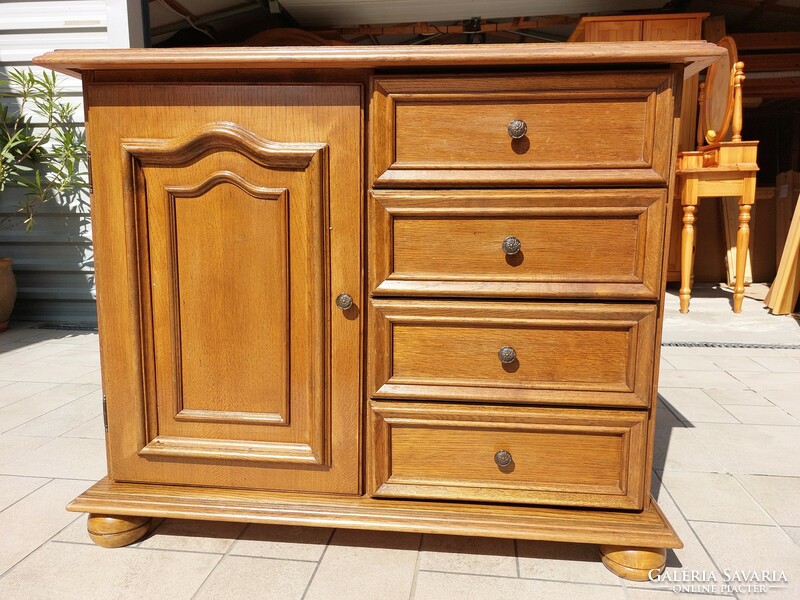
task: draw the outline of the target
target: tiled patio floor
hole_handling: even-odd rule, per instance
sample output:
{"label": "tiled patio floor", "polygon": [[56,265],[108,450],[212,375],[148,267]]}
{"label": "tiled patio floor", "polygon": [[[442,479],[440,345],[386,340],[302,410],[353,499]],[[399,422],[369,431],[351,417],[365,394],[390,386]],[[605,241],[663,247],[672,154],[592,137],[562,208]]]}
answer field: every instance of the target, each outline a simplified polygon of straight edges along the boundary
{"label": "tiled patio floor", "polygon": [[[109,550],[92,545],[85,533],[85,517],[64,511],[64,505],[105,473],[97,335],[90,332],[48,330],[19,325],[0,337],[0,600],[59,599],[268,599],[382,600],[602,599],[662,600],[709,597],[707,593],[677,594],[650,583],[629,583],[614,577],[599,563],[594,546],[340,530],[164,520],[150,537],[130,548]],[[663,352],[653,492],[686,546],[668,556],[672,573],[713,572],[721,584],[723,570],[784,570],[789,583],[753,597],[800,599],[800,349],[706,348],[668,346]],[[698,294],[689,317],[678,315],[675,296],[668,298],[665,341],[731,341],[762,344],[800,344],[800,329],[793,319],[767,316],[760,301],[746,300],[744,315],[732,316],[727,300],[715,294]]]}

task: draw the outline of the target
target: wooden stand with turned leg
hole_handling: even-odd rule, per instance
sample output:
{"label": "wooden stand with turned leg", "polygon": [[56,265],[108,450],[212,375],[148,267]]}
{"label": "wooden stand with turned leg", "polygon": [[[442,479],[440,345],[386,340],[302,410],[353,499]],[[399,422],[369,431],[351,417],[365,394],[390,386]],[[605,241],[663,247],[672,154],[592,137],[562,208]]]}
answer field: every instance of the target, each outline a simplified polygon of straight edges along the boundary
{"label": "wooden stand with turned leg", "polygon": [[679,291],[680,309],[680,313],[687,313],[690,299],[695,245],[695,231],[694,224],[696,220],[695,214],[697,207],[696,203],[692,204],[683,205],[683,227],[681,241],[681,286]]}
{"label": "wooden stand with turned leg", "polygon": [[[716,142],[708,146],[701,147],[696,151],[680,153],[678,157],[677,174],[680,186],[683,215],[683,226],[681,244],[681,285],[679,293],[681,313],[687,313],[689,308],[696,236],[695,229],[696,215],[699,199],[706,197],[738,197],[739,219],[736,247],[736,268],[733,301],[733,312],[741,312],[744,293],[745,272],[749,242],[749,229],[750,215],[755,198],[757,163],[756,165],[757,141],[743,142],[741,135],[742,122],[741,113],[741,86],[744,79],[743,62],[736,62],[733,69],[732,138],[731,142]],[[698,134],[698,139],[708,139],[709,134],[717,138],[717,133],[713,130]],[[700,97],[701,115],[703,114],[704,98],[704,86],[701,85]]]}

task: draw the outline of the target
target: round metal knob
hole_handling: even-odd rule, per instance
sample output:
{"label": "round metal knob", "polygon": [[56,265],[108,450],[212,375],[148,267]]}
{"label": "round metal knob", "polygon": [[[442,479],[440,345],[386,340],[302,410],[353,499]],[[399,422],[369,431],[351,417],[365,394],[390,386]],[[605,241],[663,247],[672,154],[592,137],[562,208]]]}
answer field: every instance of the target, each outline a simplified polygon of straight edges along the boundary
{"label": "round metal knob", "polygon": [[527,127],[526,123],[522,120],[517,119],[510,122],[507,129],[509,136],[513,139],[520,139],[526,136],[527,131]]}
{"label": "round metal knob", "polygon": [[337,296],[335,303],[336,302],[337,307],[344,311],[350,308],[353,304],[353,297],[346,293],[342,293]]}
{"label": "round metal knob", "polygon": [[506,255],[512,256],[520,252],[521,246],[521,241],[517,238],[513,236],[508,236],[502,243],[502,249]]}
{"label": "round metal knob", "polygon": [[499,350],[498,355],[500,361],[504,364],[509,364],[513,363],[516,359],[516,352],[513,347],[508,346],[504,346]]}
{"label": "round metal knob", "polygon": [[511,453],[505,450],[500,450],[495,454],[494,459],[495,463],[500,467],[507,467],[512,463],[513,459]]}

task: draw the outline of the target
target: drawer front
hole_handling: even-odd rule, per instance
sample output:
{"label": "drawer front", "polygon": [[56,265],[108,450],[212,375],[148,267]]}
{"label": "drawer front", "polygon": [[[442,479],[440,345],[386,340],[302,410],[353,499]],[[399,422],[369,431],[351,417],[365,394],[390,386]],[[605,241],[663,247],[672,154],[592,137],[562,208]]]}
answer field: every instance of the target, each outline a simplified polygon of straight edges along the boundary
{"label": "drawer front", "polygon": [[[377,77],[373,79],[371,128],[373,145],[372,179],[376,187],[411,187],[444,185],[450,187],[537,185],[665,185],[670,171],[673,122],[672,71],[635,72],[433,77]],[[517,139],[510,137],[509,124],[517,119],[525,122],[528,133]]]}
{"label": "drawer front", "polygon": [[370,287],[376,295],[464,296],[657,299],[660,289],[662,253],[664,235],[666,191],[657,189],[581,191],[559,190],[535,191],[451,191],[374,191],[370,201],[370,229],[371,242]]}
{"label": "drawer front", "polygon": [[369,364],[370,394],[376,398],[399,399],[474,400],[486,402],[645,407],[650,405],[652,389],[656,316],[656,305],[616,304],[516,303],[371,299]]}
{"label": "drawer front", "polygon": [[642,509],[647,411],[496,407],[371,401],[369,413],[369,477],[371,494],[376,497],[395,497],[636,509]]}

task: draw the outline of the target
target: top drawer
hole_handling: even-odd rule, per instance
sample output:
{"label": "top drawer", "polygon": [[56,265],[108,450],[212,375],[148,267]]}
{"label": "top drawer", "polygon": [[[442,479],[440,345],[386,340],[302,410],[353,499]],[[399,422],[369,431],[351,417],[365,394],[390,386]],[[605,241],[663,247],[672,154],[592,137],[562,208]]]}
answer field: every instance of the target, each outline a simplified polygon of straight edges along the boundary
{"label": "top drawer", "polygon": [[[672,73],[668,71],[431,77],[374,77],[372,84],[371,126],[372,134],[372,178],[375,187],[572,186],[665,185],[670,171],[670,155],[673,120]],[[527,134],[515,140],[508,131],[510,122],[525,121]]]}

